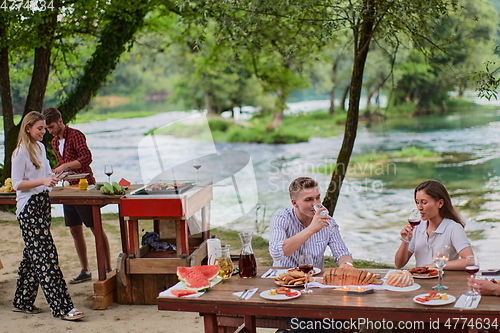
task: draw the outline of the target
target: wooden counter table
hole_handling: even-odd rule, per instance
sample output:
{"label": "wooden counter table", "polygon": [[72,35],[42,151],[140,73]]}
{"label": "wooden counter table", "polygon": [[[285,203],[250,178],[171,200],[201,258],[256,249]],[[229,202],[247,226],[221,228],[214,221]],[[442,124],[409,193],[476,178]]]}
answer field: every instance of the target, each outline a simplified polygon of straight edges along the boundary
{"label": "wooden counter table", "polygon": [[[98,280],[105,280],[106,278],[105,256],[104,251],[102,234],[103,236],[102,222],[100,208],[109,204],[119,204],[121,195],[104,195],[99,190],[95,189],[87,191],[81,191],[72,186],[68,188],[56,189],[50,192],[51,204],[89,205],[92,206],[93,220],[95,235],[95,239],[98,274]],[[16,204],[16,198],[15,193],[0,195],[0,204]],[[140,187],[140,185],[132,185],[127,191],[127,193],[132,191]]]}
{"label": "wooden counter table", "polygon": [[[119,204],[122,195],[104,195],[99,190],[95,189],[87,191],[81,191],[74,187],[67,187],[62,189],[56,189],[50,192],[51,204],[89,205],[92,206],[92,211],[95,239],[96,253],[98,276],[98,281],[105,281],[107,277],[106,272],[106,260],[105,251],[103,245],[103,232],[100,208],[109,204]],[[15,193],[5,193],[0,195],[0,204],[16,204],[16,197]],[[140,187],[142,185],[133,185],[126,191],[128,193]],[[104,306],[96,304],[94,299],[94,308],[101,308]],[[120,225],[125,223],[120,219]],[[121,227],[123,233],[125,229]],[[96,288],[96,284],[94,284],[94,289]],[[122,239],[124,239],[123,234]]]}
{"label": "wooden counter table", "polygon": [[[313,288],[313,294],[304,294],[297,298],[285,301],[267,300],[259,296],[260,292],[277,287],[272,279],[261,277],[245,279],[234,276],[230,279],[223,281],[198,298],[158,297],[158,310],[198,312],[204,316],[205,333],[226,332],[218,317],[231,316],[242,316],[244,322],[237,332],[256,333],[256,316],[273,317],[294,317],[322,319],[327,318],[342,320],[351,320],[357,322],[359,317],[364,320],[402,322],[421,332],[430,331],[434,332],[447,331],[474,331],[468,324],[476,323],[484,329],[490,324],[489,332],[497,332],[500,324],[500,298],[492,296],[483,296],[477,309],[463,309],[454,307],[454,303],[441,306],[427,306],[418,304],[413,301],[414,296],[432,291],[431,287],[437,284],[437,279],[415,279],[415,282],[421,285],[420,289],[408,292],[401,292],[378,290],[371,294],[361,295],[352,295],[330,289]],[[458,299],[460,295],[468,290],[466,273],[462,271],[445,271],[443,282],[450,289],[446,292]],[[248,300],[237,301],[237,297],[231,294],[258,286],[258,291]],[[260,268],[258,276],[263,274],[268,268]],[[370,271],[384,274],[387,270],[370,270]],[[436,324],[442,325],[437,329]],[[427,328],[420,326],[425,324]],[[443,326],[449,323],[449,327]]]}

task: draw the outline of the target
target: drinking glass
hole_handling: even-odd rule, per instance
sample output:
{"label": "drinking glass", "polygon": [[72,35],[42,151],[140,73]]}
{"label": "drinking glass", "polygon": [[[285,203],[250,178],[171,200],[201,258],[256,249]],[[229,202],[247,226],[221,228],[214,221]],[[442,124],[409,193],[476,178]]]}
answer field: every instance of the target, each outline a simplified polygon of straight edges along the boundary
{"label": "drinking glass", "polygon": [[111,183],[110,178],[113,173],[113,166],[111,165],[105,165],[104,170],[104,174],[108,176],[108,182]]}
{"label": "drinking glass", "polygon": [[201,163],[200,159],[194,159],[193,164],[193,166],[196,170],[196,184],[200,183],[199,182],[199,170],[201,167],[202,166]]}
{"label": "drinking glass", "polygon": [[[416,207],[415,209],[414,207],[408,216],[407,220],[410,225],[411,225],[412,229],[413,230],[416,226],[420,224],[421,220],[421,216],[419,211]],[[406,240],[408,242],[411,240],[407,238],[403,239]]]}
{"label": "drinking glass", "polygon": [[449,259],[449,246],[444,246],[442,247],[437,247],[432,249],[433,259],[434,264],[435,264],[439,271],[439,280],[438,285],[432,287],[433,290],[445,290],[449,289],[448,287],[443,285],[442,283],[443,273],[443,269],[446,265]]}
{"label": "drinking glass", "polygon": [[313,291],[308,288],[308,282],[312,269],[313,271],[314,264],[313,259],[311,254],[301,254],[299,257],[299,270],[300,270],[305,273],[306,277],[306,281],[304,284],[304,289],[301,293],[312,293]]}
{"label": "drinking glass", "polygon": [[[329,221],[329,223],[328,230],[332,233],[335,227],[335,225],[331,222],[333,222],[331,218]],[[325,208],[320,202],[319,204],[315,204],[313,207],[315,211],[317,211],[323,208]],[[324,210],[322,211],[321,211],[320,215],[326,216],[330,215],[329,214],[328,210]]]}
{"label": "drinking glass", "polygon": [[[476,255],[466,256],[466,264],[465,269],[466,273],[470,274],[470,278],[475,278],[475,274],[478,272],[480,267],[478,258]],[[468,296],[476,296],[480,294],[477,292],[471,287],[470,291],[463,293]]]}

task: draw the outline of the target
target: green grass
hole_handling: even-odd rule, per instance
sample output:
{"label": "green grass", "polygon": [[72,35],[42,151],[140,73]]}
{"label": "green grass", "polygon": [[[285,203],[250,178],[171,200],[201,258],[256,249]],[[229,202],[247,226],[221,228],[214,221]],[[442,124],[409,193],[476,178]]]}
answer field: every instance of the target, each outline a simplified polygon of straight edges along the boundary
{"label": "green grass", "polygon": [[[387,174],[391,172],[391,168],[395,168],[394,162],[401,162],[424,163],[441,161],[450,158],[449,156],[443,157],[437,152],[419,148],[414,146],[404,147],[398,151],[376,152],[372,152],[351,157],[347,170],[347,174],[352,177],[361,176],[365,176],[368,174]],[[335,168],[336,164],[334,163],[326,163],[315,168],[310,171],[323,174],[331,174]]]}
{"label": "green grass", "polygon": [[87,123],[100,121],[104,121],[110,119],[124,119],[146,117],[150,116],[160,113],[157,111],[146,111],[140,110],[142,111],[128,111],[122,112],[104,113],[82,112],[78,113],[74,120],[70,122],[71,124],[80,123]]}
{"label": "green grass", "polygon": [[247,142],[266,143],[270,144],[277,143],[291,143],[306,142],[312,137],[328,137],[338,135],[341,133],[343,127],[340,123],[345,120],[345,113],[338,115],[329,115],[325,110],[295,115],[285,115],[281,126],[277,129],[272,131],[268,129],[272,121],[272,115],[257,115],[247,122],[246,125],[235,123],[230,120],[216,119],[210,119],[209,124],[213,137],[215,141],[232,142]]}
{"label": "green grass", "polygon": [[328,137],[337,135],[341,132],[342,128],[341,122],[345,119],[345,114],[331,116],[325,111],[317,111],[299,115],[285,115],[281,126],[273,131],[268,128],[272,121],[272,116],[258,114],[247,122],[236,122],[231,119],[227,119],[215,116],[209,116],[209,122],[210,133],[205,133],[204,129],[204,124],[193,124],[175,123],[167,127],[148,131],[145,135],[149,134],[154,130],[156,134],[165,135],[171,135],[177,137],[185,137],[203,139],[208,139],[207,134],[211,134],[215,141],[224,142],[248,142],[274,144],[282,144],[304,142],[308,141],[312,137]]}

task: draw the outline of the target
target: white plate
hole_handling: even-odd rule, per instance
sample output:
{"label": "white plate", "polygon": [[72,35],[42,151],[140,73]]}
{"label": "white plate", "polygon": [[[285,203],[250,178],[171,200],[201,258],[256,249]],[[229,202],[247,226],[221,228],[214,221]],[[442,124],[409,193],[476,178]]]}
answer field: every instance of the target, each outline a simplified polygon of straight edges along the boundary
{"label": "white plate", "polygon": [[86,177],[89,173],[83,173],[81,174],[71,174],[66,176],[65,179],[81,179]]}
{"label": "white plate", "polygon": [[[417,275],[412,273],[413,278],[420,279],[429,279],[436,278],[440,275],[439,274],[433,275]],[[437,272],[436,273],[439,271],[436,269],[430,269]]]}
{"label": "white plate", "polygon": [[300,296],[301,295],[300,291],[296,290],[291,291],[297,293],[295,296],[286,296],[285,294],[281,294],[271,295],[269,293],[270,290],[266,290],[262,292],[261,291],[260,295],[262,298],[270,300],[288,300],[296,298]]}
{"label": "white plate", "polygon": [[387,290],[392,291],[404,292],[417,290],[421,287],[419,284],[415,283],[413,285],[405,287],[396,287],[388,285],[385,282],[382,286]]}
{"label": "white plate", "polygon": [[433,276],[425,275],[413,275],[412,273],[413,278],[416,279],[429,279],[436,278],[439,276],[437,275],[431,275]]}
{"label": "white plate", "polygon": [[304,284],[298,285],[292,285],[278,284],[275,280],[275,284],[280,287],[296,288],[303,287],[304,287]]}
{"label": "white plate", "polygon": [[452,295],[449,295],[448,293],[448,300],[430,300],[426,302],[421,302],[416,300],[416,298],[423,297],[429,294],[430,293],[424,293],[426,294],[421,294],[414,297],[413,300],[416,303],[424,305],[433,306],[437,306],[449,304],[455,302],[456,298]]}

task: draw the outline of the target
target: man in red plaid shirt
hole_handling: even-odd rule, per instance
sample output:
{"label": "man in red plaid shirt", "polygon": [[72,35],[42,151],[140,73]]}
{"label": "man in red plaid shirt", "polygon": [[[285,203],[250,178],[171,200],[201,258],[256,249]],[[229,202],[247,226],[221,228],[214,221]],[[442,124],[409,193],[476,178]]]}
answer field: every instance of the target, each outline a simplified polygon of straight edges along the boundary
{"label": "man in red plaid shirt", "polygon": [[[63,123],[61,113],[56,108],[50,107],[42,112],[46,118],[47,129],[54,137],[52,141],[52,147],[59,163],[52,171],[57,174],[69,169],[76,174],[89,173],[86,177],[89,184],[95,184],[95,180],[90,165],[92,161],[92,155],[87,145],[85,136],[81,131],[69,127]],[[83,223],[94,232],[92,213],[92,208],[88,205],[67,205],[63,205],[65,221],[70,230],[80,262],[82,270],[79,274],[68,282],[73,284],[91,280],[91,273],[88,260],[86,243],[84,238]],[[106,266],[107,272],[111,270],[110,250],[108,239],[103,231],[103,237],[106,256]],[[79,183],[78,179],[68,180],[72,186]]]}

